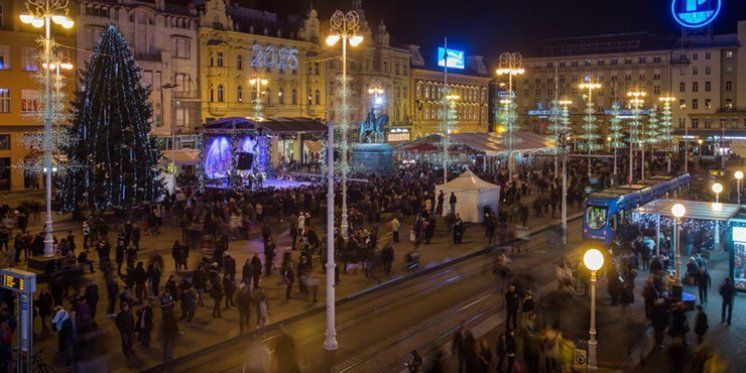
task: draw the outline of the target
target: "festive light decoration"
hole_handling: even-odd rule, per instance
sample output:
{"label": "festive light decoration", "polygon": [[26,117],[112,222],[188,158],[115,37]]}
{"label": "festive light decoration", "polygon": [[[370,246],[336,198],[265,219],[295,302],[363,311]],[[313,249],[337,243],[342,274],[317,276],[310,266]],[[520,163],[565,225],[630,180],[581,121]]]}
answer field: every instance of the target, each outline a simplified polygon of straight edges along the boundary
{"label": "festive light decoration", "polygon": [[68,173],[63,186],[64,209],[71,210],[85,205],[98,211],[112,207],[126,209],[133,208],[143,202],[155,201],[161,194],[162,186],[159,180],[160,171],[157,166],[160,155],[153,138],[149,134],[151,129],[152,109],[148,99],[150,90],[140,84],[140,69],[122,34],[113,26],[109,26],[101,35],[82,75],[81,84],[84,90],[77,93],[73,105],[74,116],[70,133],[79,140],[65,149],[68,157],[81,166]]}
{"label": "festive light decoration", "polygon": [[653,105],[650,109],[648,113],[648,124],[646,128],[645,139],[645,143],[653,145],[658,143],[660,139],[658,113],[658,105]]}
{"label": "festive light decoration", "polygon": [[669,151],[672,151],[672,139],[673,141],[672,132],[672,102],[676,99],[673,97],[667,96],[659,98],[662,103],[662,108],[660,125],[658,135],[658,140],[667,146]]}
{"label": "festive light decoration", "polygon": [[583,90],[587,90],[587,94],[584,95],[586,105],[584,112],[585,112],[583,128],[584,132],[579,137],[584,140],[583,149],[587,150],[589,157],[592,151],[598,150],[599,146],[596,142],[601,137],[597,132],[598,126],[596,125],[595,106],[592,94],[593,90],[601,88],[601,84],[592,82],[588,77],[585,82],[580,84],[579,88]]}
{"label": "festive light decoration", "polygon": [[625,146],[622,121],[620,117],[621,109],[621,104],[618,102],[613,102],[611,112],[611,117],[609,120],[609,135],[611,138],[610,146],[616,150],[617,149]]}
{"label": "festive light decoration", "polygon": [[515,99],[516,95],[512,88],[512,80],[514,75],[521,75],[525,73],[525,69],[522,66],[522,57],[520,53],[502,53],[499,58],[499,67],[496,71],[497,75],[508,75],[509,79],[509,83],[508,90],[500,93],[502,108],[501,122],[504,124],[505,132],[502,136],[501,142],[509,147],[508,156],[509,179],[512,181],[513,169],[513,147],[522,141],[516,134],[520,129],[517,119]]}
{"label": "festive light decoration", "polygon": [[447,85],[442,88],[442,102],[444,114],[443,115],[443,135],[441,138],[440,145],[443,150],[443,166],[448,167],[450,161],[447,156],[448,150],[451,145],[448,135],[456,125],[458,120],[457,105],[460,98],[458,95],[451,91]]}

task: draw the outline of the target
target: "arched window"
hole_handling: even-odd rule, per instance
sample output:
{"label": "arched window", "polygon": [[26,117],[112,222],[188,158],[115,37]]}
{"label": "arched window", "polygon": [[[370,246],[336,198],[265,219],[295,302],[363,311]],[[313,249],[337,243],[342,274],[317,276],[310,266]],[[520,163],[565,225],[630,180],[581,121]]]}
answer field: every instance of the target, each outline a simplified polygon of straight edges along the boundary
{"label": "arched window", "polygon": [[236,93],[238,103],[239,102],[243,102],[243,91],[242,86],[238,85]]}
{"label": "arched window", "polygon": [[237,62],[236,60],[237,68],[237,69],[242,70],[243,66],[243,56],[239,54],[237,57]]}
{"label": "arched window", "polygon": [[280,105],[284,105],[285,103],[284,92],[284,88],[280,88],[278,94],[278,101]]}
{"label": "arched window", "polygon": [[214,102],[214,86],[212,85],[210,85],[209,92],[210,102]]}
{"label": "arched window", "polygon": [[223,52],[217,52],[217,67],[223,67]]}
{"label": "arched window", "polygon": [[266,97],[266,103],[269,104],[267,105],[272,104],[272,92],[270,88],[267,88],[265,93],[264,91],[264,93]]}
{"label": "arched window", "polygon": [[223,102],[224,100],[224,88],[222,84],[219,84],[217,88],[217,101],[219,102]]}
{"label": "arched window", "polygon": [[297,90],[294,88],[293,87],[291,94],[291,102],[293,105],[297,105]]}
{"label": "arched window", "polygon": [[320,105],[320,92],[317,88],[315,91],[314,97],[315,105]]}

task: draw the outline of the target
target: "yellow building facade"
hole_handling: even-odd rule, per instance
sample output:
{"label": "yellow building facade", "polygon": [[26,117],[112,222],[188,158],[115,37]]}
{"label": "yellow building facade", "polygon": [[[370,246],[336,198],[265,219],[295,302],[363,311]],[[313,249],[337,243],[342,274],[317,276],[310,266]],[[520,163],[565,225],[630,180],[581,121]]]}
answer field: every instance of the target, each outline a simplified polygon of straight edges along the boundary
{"label": "yellow building facade", "polygon": [[[19,16],[28,12],[22,0],[0,0],[0,191],[19,191],[41,187],[40,178],[26,173],[22,167],[23,161],[30,153],[42,149],[29,149],[25,144],[24,137],[43,129],[42,119],[33,112],[43,110],[44,97],[43,92],[44,86],[37,81],[36,76],[42,69],[42,63],[37,58],[40,49],[39,38],[43,36],[43,30],[21,23]],[[59,46],[62,58],[67,62],[75,62],[75,30],[66,30],[53,23],[52,36]],[[67,97],[66,104],[72,99],[76,84],[76,69],[61,72],[65,83],[63,90]]]}

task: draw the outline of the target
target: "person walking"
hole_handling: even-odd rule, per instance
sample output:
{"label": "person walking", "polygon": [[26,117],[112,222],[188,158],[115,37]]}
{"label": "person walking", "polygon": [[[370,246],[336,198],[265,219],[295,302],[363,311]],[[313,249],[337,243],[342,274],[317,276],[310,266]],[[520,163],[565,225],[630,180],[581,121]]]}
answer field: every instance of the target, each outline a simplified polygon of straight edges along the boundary
{"label": "person walking", "polygon": [[116,280],[112,277],[107,280],[107,300],[108,298],[107,315],[110,317],[114,317],[115,315],[116,302],[119,296],[120,289],[118,284]]}
{"label": "person walking", "polygon": [[513,372],[513,368],[515,361],[517,351],[517,347],[515,333],[514,329],[507,327],[508,329],[505,336],[505,354],[507,358],[507,372]]}
{"label": "person walking", "polygon": [[137,317],[136,330],[138,334],[138,338],[139,344],[142,349],[148,349],[151,339],[151,334],[153,326],[153,311],[150,304],[150,300],[145,300],[142,304],[137,312]]}
{"label": "person walking", "polygon": [[289,300],[291,297],[291,293],[295,279],[295,274],[292,267],[292,263],[288,263],[288,264],[284,266],[283,273],[282,271],[283,281],[286,286],[286,300]]}
{"label": "person walking", "polygon": [[243,333],[245,328],[249,326],[250,322],[252,300],[251,287],[246,284],[241,284],[241,285],[237,299],[237,306],[239,314],[239,334]]}
{"label": "person walking", "polygon": [[704,335],[705,335],[709,327],[706,313],[704,311],[702,305],[696,305],[697,312],[695,320],[695,324],[694,331],[697,336],[697,344],[702,344],[704,339]]}
{"label": "person walking", "polygon": [[181,292],[181,300],[182,314],[178,320],[186,320],[187,323],[190,323],[196,312],[197,307],[197,303],[196,294],[192,285],[186,284]]}
{"label": "person walking", "polygon": [[63,307],[58,305],[54,308],[55,314],[52,320],[52,324],[55,330],[58,334],[58,354],[63,357],[68,367],[74,359],[74,350],[75,346],[74,341],[74,334],[73,321],[70,315]]}
{"label": "person walking", "polygon": [[97,326],[96,325],[96,312],[97,306],[99,299],[99,288],[95,281],[90,281],[85,290],[85,301],[89,308],[93,327]]}
{"label": "person walking", "polygon": [[147,273],[144,267],[144,263],[141,261],[137,262],[136,268],[132,271],[132,275],[135,285],[135,292],[139,303],[142,303],[148,296],[146,284],[148,278]]}
{"label": "person walking", "polygon": [[454,193],[455,192],[452,192],[449,198],[450,211],[450,215],[454,215],[456,214],[456,210],[457,198]]}
{"label": "person walking", "polygon": [[[726,277],[723,282],[720,288],[719,292],[722,298],[721,323],[725,323],[727,321],[727,325],[731,325],[732,314],[733,310],[733,300],[735,293],[735,289],[731,280],[730,277]],[[727,319],[726,318],[727,313]]]}
{"label": "person walking", "polygon": [[150,284],[152,294],[157,297],[159,294],[160,288],[159,290],[162,272],[159,260],[151,260],[148,266],[147,271],[147,277]]}
{"label": "person walking", "polygon": [[513,329],[517,329],[517,319],[519,307],[519,299],[514,285],[510,284],[508,289],[505,293],[505,299],[506,319],[505,321],[506,327],[510,327]]}
{"label": "person walking", "polygon": [[173,354],[173,350],[176,338],[180,333],[176,320],[173,313],[173,299],[168,291],[165,291],[161,299],[162,325],[162,329],[163,353],[163,361],[171,361]]}
{"label": "person walking", "polygon": [[249,266],[249,271],[251,278],[254,290],[257,290],[259,287],[259,280],[261,276],[262,272],[262,265],[261,261],[256,253],[254,253],[250,261]]}
{"label": "person walking", "polygon": [[225,274],[222,280],[223,288],[225,295],[225,307],[227,311],[231,306],[235,307],[234,298],[233,300],[236,287],[234,279],[227,274]]}
{"label": "person walking", "polygon": [[257,329],[264,327],[268,322],[268,308],[266,296],[264,294],[263,290],[260,290],[257,299]]}
{"label": "person walking", "polygon": [[655,341],[656,345],[659,349],[663,349],[663,340],[665,335],[665,331],[669,324],[670,314],[664,299],[662,298],[657,298],[654,302],[652,310],[652,315],[651,319],[653,328],[655,332]]}
{"label": "person walking", "polygon": [[210,295],[214,300],[214,304],[212,314],[212,318],[222,318],[220,310],[220,306],[223,296],[223,290],[219,281],[214,282],[211,287]]}
{"label": "person walking", "polygon": [[390,223],[391,230],[392,232],[392,236],[393,242],[397,243],[400,242],[400,229],[401,225],[399,221],[396,216],[394,216]]}
{"label": "person walking", "polygon": [[129,308],[130,307],[128,303],[122,303],[121,310],[117,315],[115,321],[116,326],[120,333],[122,346],[125,357],[129,358],[134,355],[133,344],[133,339],[135,322]]}
{"label": "person walking", "polygon": [[276,246],[273,239],[270,237],[264,247],[264,268],[265,266],[264,273],[265,277],[270,276],[275,258]]}
{"label": "person walking", "polygon": [[696,274],[695,279],[699,292],[700,304],[704,304],[708,302],[707,301],[708,290],[711,285],[711,278],[705,266],[700,266],[698,271]]}

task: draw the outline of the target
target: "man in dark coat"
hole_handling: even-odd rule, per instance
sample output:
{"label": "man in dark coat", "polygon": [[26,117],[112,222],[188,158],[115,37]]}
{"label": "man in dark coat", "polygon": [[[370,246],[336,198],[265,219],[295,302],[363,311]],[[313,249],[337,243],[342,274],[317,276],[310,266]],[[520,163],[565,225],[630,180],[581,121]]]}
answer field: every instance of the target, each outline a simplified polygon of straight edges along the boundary
{"label": "man in dark coat", "polygon": [[517,328],[517,318],[519,306],[519,299],[514,285],[510,285],[507,290],[505,294],[506,322],[505,320],[506,327],[512,326],[513,330]]}
{"label": "man in dark coat", "polygon": [[119,330],[121,336],[122,348],[125,355],[128,358],[134,355],[133,344],[134,326],[135,324],[134,319],[129,309],[129,304],[123,303],[121,307],[121,311],[117,314],[115,321],[117,329]]}
{"label": "man in dark coat", "polygon": [[87,286],[85,290],[85,301],[88,306],[90,310],[91,319],[95,327],[96,321],[95,317],[96,315],[97,304],[99,300],[99,288],[95,281],[91,281]]}
{"label": "man in dark coat", "polygon": [[259,288],[259,279],[262,273],[262,265],[261,261],[256,253],[254,253],[250,261],[250,273],[253,284],[254,291]]}
{"label": "man in dark coat", "polygon": [[707,303],[707,298],[708,290],[711,285],[711,278],[705,266],[701,266],[696,273],[695,277],[695,281],[697,285],[699,292],[700,304]]}
{"label": "man in dark coat", "polygon": [[271,237],[269,237],[265,246],[264,250],[265,260],[264,264],[265,268],[264,272],[265,276],[269,276],[272,270],[272,266],[274,262],[276,247],[275,243]]}
{"label": "man in dark coat", "polygon": [[243,333],[245,327],[248,327],[250,321],[252,300],[251,293],[251,289],[247,284],[242,285],[238,295],[237,301],[237,305],[239,314],[239,334]]}
{"label": "man in dark coat", "polygon": [[723,283],[720,288],[720,294],[722,298],[721,323],[726,323],[726,313],[727,315],[727,325],[731,325],[731,321],[733,309],[733,298],[735,294],[735,289],[729,277],[726,277]]}

